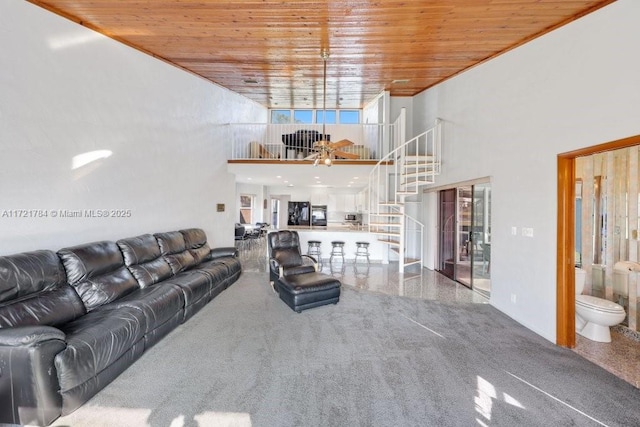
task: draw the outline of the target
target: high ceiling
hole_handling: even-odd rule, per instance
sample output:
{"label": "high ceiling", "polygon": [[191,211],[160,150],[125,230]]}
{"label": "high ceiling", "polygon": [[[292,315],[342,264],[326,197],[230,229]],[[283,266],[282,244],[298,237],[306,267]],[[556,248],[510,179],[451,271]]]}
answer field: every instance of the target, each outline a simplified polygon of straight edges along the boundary
{"label": "high ceiling", "polygon": [[327,61],[327,108],[360,108],[383,90],[389,90],[392,96],[411,96],[469,68],[612,2],[608,0],[328,0],[246,0],[238,1],[184,0],[29,0],[34,3],[131,46],[183,68],[271,108],[322,108],[323,80],[322,49],[327,49],[330,55]]}

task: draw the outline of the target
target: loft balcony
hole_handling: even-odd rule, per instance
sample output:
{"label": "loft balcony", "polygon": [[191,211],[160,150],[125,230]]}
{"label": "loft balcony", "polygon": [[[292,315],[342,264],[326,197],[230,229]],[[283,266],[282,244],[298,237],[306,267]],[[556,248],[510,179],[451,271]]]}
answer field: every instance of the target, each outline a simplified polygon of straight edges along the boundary
{"label": "loft balcony", "polygon": [[228,156],[229,163],[269,163],[280,162],[284,164],[306,164],[313,161],[304,159],[315,153],[314,144],[318,139],[325,139],[334,142],[345,139],[351,141],[353,145],[339,149],[345,152],[357,155],[358,159],[342,159],[338,155],[335,160],[337,164],[374,164],[386,153],[389,142],[389,127],[382,124],[327,124],[323,130],[323,125],[319,124],[229,124],[227,134],[231,144],[230,152]]}

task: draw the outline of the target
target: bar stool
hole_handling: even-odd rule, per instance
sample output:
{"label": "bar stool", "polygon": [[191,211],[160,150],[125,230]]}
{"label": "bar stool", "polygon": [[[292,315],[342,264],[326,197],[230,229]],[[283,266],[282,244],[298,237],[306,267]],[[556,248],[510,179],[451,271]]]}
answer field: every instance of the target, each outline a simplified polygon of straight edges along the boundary
{"label": "bar stool", "polygon": [[357,248],[356,250],[354,263],[357,263],[358,257],[365,257],[368,265],[370,263],[368,247],[369,247],[369,242],[359,241],[357,241],[356,244]]}
{"label": "bar stool", "polygon": [[313,240],[309,240],[308,243],[308,248],[307,255],[312,256],[316,259],[320,268],[322,268],[321,242],[322,241]]}
{"label": "bar stool", "polygon": [[338,256],[342,258],[342,262],[343,264],[345,260],[344,255],[344,248],[345,242],[343,241],[331,241],[332,249],[329,260],[331,265],[333,260],[334,256]]}

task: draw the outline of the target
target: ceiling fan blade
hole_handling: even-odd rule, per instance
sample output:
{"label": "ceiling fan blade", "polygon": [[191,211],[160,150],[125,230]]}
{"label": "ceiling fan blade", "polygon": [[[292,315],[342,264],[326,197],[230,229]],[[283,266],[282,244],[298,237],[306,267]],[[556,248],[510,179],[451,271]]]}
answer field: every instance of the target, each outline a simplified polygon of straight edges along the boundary
{"label": "ceiling fan blade", "polygon": [[354,145],[354,143],[346,139],[344,139],[333,143],[329,142],[328,145],[331,149],[337,149],[349,146]]}
{"label": "ceiling fan blade", "polygon": [[333,152],[332,150],[332,155],[336,157],[350,159],[358,159],[361,157],[357,154],[351,153],[338,150],[334,150]]}
{"label": "ceiling fan blade", "polygon": [[318,157],[320,153],[318,152],[316,153],[311,154],[304,158],[304,160],[313,160]]}
{"label": "ceiling fan blade", "polygon": [[323,140],[319,140],[315,142],[313,146],[314,149],[318,149],[322,147],[326,147],[330,145],[330,142],[328,141]]}

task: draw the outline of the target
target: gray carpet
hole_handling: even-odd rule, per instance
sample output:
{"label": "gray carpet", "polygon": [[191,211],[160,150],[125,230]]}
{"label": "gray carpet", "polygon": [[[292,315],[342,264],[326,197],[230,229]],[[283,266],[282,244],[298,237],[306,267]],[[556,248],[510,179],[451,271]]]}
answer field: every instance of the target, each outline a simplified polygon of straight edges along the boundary
{"label": "gray carpet", "polygon": [[249,426],[551,426],[583,425],[638,426],[640,422],[640,390],[571,352],[553,345],[486,304],[455,304],[374,294],[344,286],[340,303],[295,314],[268,288],[266,273],[245,273],[238,281],[185,324],[176,329],[88,403],[74,413],[57,421],[56,425],[85,426],[209,426],[214,425]]}

